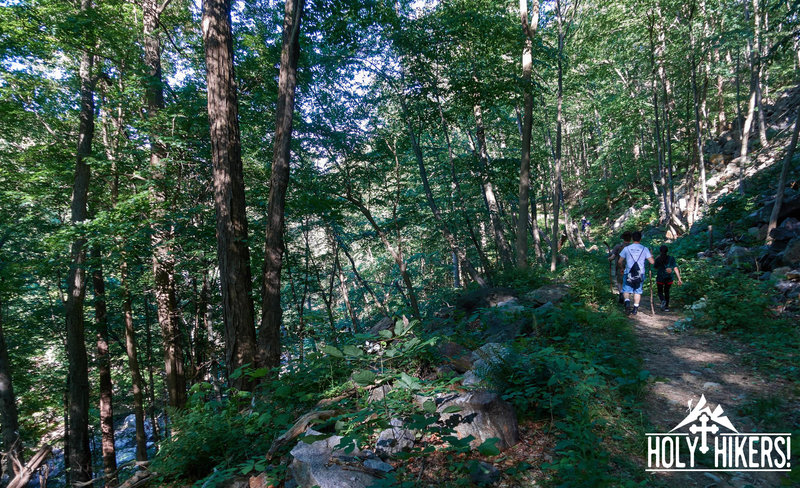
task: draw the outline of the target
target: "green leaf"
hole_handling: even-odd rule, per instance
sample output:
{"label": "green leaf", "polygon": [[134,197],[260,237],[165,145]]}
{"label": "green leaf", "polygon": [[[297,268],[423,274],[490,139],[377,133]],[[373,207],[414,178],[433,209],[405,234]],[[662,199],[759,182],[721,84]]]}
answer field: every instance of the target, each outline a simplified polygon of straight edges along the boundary
{"label": "green leaf", "polygon": [[454,405],[452,405],[447,407],[441,412],[446,414],[459,412],[463,409],[461,407]]}
{"label": "green leaf", "polygon": [[357,384],[361,386],[365,386],[369,385],[373,383],[377,377],[377,375],[371,371],[367,370],[362,370],[354,372],[352,376],[352,380]]}
{"label": "green leaf", "polygon": [[423,404],[423,409],[428,413],[432,414],[436,412],[436,405],[434,401],[432,400],[426,400]]}
{"label": "green leaf", "polygon": [[500,449],[496,447],[496,443],[500,440],[497,438],[490,438],[485,441],[477,448],[480,454],[488,457],[492,456],[496,456],[500,454]]}
{"label": "green leaf", "polygon": [[341,349],[345,356],[359,358],[364,356],[363,351],[357,347],[352,345],[346,345]]}
{"label": "green leaf", "polygon": [[391,339],[392,337],[392,331],[388,330],[382,330],[378,332],[378,334],[379,336],[384,339]]}
{"label": "green leaf", "polygon": [[320,347],[320,351],[331,356],[339,358],[344,358],[344,354],[337,348],[331,345],[326,345],[321,348]]}
{"label": "green leaf", "polygon": [[268,368],[258,368],[249,374],[250,377],[255,379],[264,377],[268,374],[269,370]]}

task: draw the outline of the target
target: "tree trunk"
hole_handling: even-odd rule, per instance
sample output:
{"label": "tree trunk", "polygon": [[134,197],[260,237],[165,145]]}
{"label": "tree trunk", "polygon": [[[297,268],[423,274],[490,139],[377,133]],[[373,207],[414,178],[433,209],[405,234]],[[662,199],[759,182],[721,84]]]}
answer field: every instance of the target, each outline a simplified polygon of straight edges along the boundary
{"label": "tree trunk", "polygon": [[298,58],[300,53],[299,38],[301,20],[305,0],[286,0],[285,4],[276,116],[276,126],[274,138],[274,148],[270,186],[263,272],[262,305],[261,325],[258,338],[258,356],[260,363],[268,367],[277,367],[280,363],[281,346],[280,341],[280,328],[282,316],[282,310],[280,301],[282,256],[284,249],[283,235],[285,198],[289,180],[289,166]]}
{"label": "tree trunk", "polygon": [[366,290],[385,317],[389,318],[391,315],[385,305],[377,296],[369,285],[359,273],[356,266],[353,258],[339,236],[335,229],[331,228],[333,234],[339,244],[339,247],[344,253],[351,265],[352,270],[355,277],[361,286]]}
{"label": "tree trunk", "polygon": [[131,295],[129,287],[128,271],[126,258],[124,256],[121,265],[121,274],[122,302],[125,330],[125,342],[129,368],[132,380],[133,400],[135,422],[136,444],[136,461],[147,461],[146,436],[144,425],[143,382],[137,354],[137,344],[134,324]]}
{"label": "tree trunk", "polygon": [[101,444],[104,474],[104,485],[109,488],[118,484],[116,474],[117,468],[114,438],[113,409],[113,388],[111,374],[111,364],[109,352],[107,310],[104,281],[102,269],[102,257],[100,247],[94,246],[91,251],[93,263],[92,277],[95,299],[95,320],[97,344],[97,358],[99,378],[99,408],[101,431]]}
{"label": "tree trunk", "polygon": [[155,293],[159,324],[163,335],[166,379],[170,407],[183,408],[186,402],[185,380],[183,352],[176,308],[176,299],[174,269],[175,262],[170,243],[174,233],[171,224],[164,221],[170,183],[167,178],[166,158],[168,149],[159,138],[159,117],[165,106],[163,91],[160,36],[158,30],[162,7],[157,0],[147,0],[143,6],[144,58],[147,74],[145,85],[145,98],[147,113],[151,126],[149,135],[150,145],[150,168],[152,175],[151,195],[154,206],[154,219],[151,242],[154,251],[152,261]]}
{"label": "tree trunk", "polygon": [[[207,74],[208,98],[208,113],[212,148],[214,196],[217,219],[217,248],[225,335],[226,361],[229,375],[245,365],[254,366],[256,362],[257,346],[254,318],[254,307],[251,294],[252,285],[248,239],[248,231],[238,115],[238,105],[233,58],[233,45],[230,16],[231,0],[204,0],[202,22]],[[254,385],[249,376],[244,374],[231,381],[232,386],[241,390],[252,390]]]}
{"label": "tree trunk", "polygon": [[[89,415],[89,390],[88,365],[84,326],[84,304],[86,289],[86,239],[80,236],[73,241],[71,251],[71,263],[67,280],[67,298],[64,304],[66,317],[66,346],[68,357],[68,400],[69,422],[67,428],[69,439],[68,447],[70,479],[73,483],[90,481],[92,477],[90,442],[88,429]],[[91,155],[94,132],[94,87],[92,78],[93,55],[85,50],[82,55],[79,68],[80,86],[80,106],[78,139],[71,207],[71,223],[79,224],[87,219],[87,204],[90,170],[87,160]],[[91,0],[81,0],[81,12],[85,14],[91,7]]]}
{"label": "tree trunk", "polygon": [[563,95],[563,69],[564,31],[561,10],[561,3],[557,0],[558,42],[557,64],[558,68],[557,75],[557,95],[556,144],[554,162],[553,187],[553,209],[552,246],[551,260],[550,271],[555,273],[556,269],[559,246],[559,221],[561,197],[561,159],[562,129],[563,115],[562,111]]}
{"label": "tree trunk", "polygon": [[150,314],[149,303],[145,294],[144,301],[145,327],[145,342],[147,361],[149,392],[149,410],[154,440],[157,446],[159,439],[159,425],[156,418],[155,411],[156,404],[155,401],[155,387],[153,367],[153,351]]}
{"label": "tree trunk", "polygon": [[800,110],[797,110],[795,124],[790,144],[788,148],[784,159],[776,193],[775,202],[773,206],[767,230],[766,244],[770,245],[772,241],[770,234],[772,230],[776,228],[785,189],[788,170],[794,155],[798,140],[798,134],[800,130]]}
{"label": "tree trunk", "polygon": [[[11,368],[2,322],[3,317],[2,308],[2,301],[0,301],[0,429],[2,433],[2,445],[3,451],[9,453],[18,460],[20,464],[25,464],[22,455],[22,445],[20,439],[19,429],[18,410],[12,381]],[[19,474],[17,467],[13,461],[9,463],[15,475]]]}
{"label": "tree trunk", "polygon": [[525,269],[527,265],[527,232],[530,204],[529,199],[531,174],[530,163],[533,99],[530,86],[532,71],[532,39],[538,27],[538,17],[539,5],[538,0],[534,0],[531,11],[530,23],[528,16],[528,0],[520,0],[520,17],[525,38],[522,59],[522,73],[524,96],[524,108],[521,138],[522,142],[520,167],[519,200],[515,250],[516,252],[516,264],[519,269]]}
{"label": "tree trunk", "polygon": [[478,159],[480,163],[483,193],[489,216],[491,229],[499,255],[500,261],[504,267],[511,264],[511,251],[504,233],[504,229],[500,215],[500,209],[489,174],[489,162],[488,153],[486,145],[485,132],[482,115],[482,108],[479,104],[475,104],[473,108],[476,125],[476,134]]}
{"label": "tree trunk", "polygon": [[467,212],[463,193],[455,166],[455,159],[449,133],[449,129],[440,101],[438,103],[440,118],[448,151],[448,158],[450,165],[452,188],[458,201],[461,213],[464,218],[470,239],[474,246],[479,257],[479,260],[483,268],[484,273],[489,273],[491,268],[490,263],[482,247],[473,227],[469,212]]}
{"label": "tree trunk", "polygon": [[691,72],[691,77],[694,106],[695,138],[698,161],[700,171],[699,175],[701,186],[703,205],[705,208],[709,204],[707,192],[706,177],[704,155],[702,140],[702,129],[700,111],[700,94],[698,89],[696,76],[697,66],[695,48],[695,42],[694,35],[690,30],[690,39],[692,51],[691,57],[692,61]]}
{"label": "tree trunk", "polygon": [[[748,144],[756,107],[758,75],[758,69],[756,63],[756,54],[755,54],[752,40],[748,36],[747,45],[750,71],[751,75],[750,80],[750,94],[747,115],[745,119],[744,126],[741,131],[741,145],[739,158],[740,172],[740,193],[744,194],[744,171],[746,171],[748,164]],[[746,10],[745,15],[747,21],[750,13]],[[757,0],[753,1],[757,4]]]}
{"label": "tree trunk", "polygon": [[761,14],[758,0],[753,0],[754,32],[753,40],[754,44],[751,52],[754,56],[753,65],[756,73],[755,80],[755,89],[756,103],[758,111],[758,123],[760,144],[762,148],[767,146],[768,142],[766,134],[766,124],[762,99],[761,81],[763,66],[761,58]]}
{"label": "tree trunk", "polygon": [[467,257],[465,251],[457,243],[454,235],[447,224],[442,217],[441,212],[433,196],[424,162],[424,157],[419,142],[408,117],[405,101],[401,100],[401,105],[413,151],[416,158],[428,205],[441,231],[451,250],[465,266],[471,279],[476,282],[483,288],[487,285],[486,281],[477,272]]}

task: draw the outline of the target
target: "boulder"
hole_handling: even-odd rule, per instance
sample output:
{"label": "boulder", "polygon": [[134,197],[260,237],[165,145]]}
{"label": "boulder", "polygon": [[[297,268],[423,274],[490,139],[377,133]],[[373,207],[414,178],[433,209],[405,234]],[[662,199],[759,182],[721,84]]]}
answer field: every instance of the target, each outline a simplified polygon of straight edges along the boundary
{"label": "boulder", "polygon": [[460,374],[472,369],[473,365],[471,357],[471,351],[465,347],[454,342],[444,342],[438,346],[439,354],[452,366],[454,370]]}
{"label": "boulder", "polygon": [[403,451],[410,450],[414,444],[416,435],[416,431],[408,429],[404,429],[402,420],[395,418],[390,421],[391,427],[382,431],[379,435],[376,444],[376,453],[383,457],[391,457]]}
{"label": "boulder", "polygon": [[737,263],[748,260],[752,254],[751,250],[748,248],[734,245],[730,247],[726,254],[726,261],[728,264]]}
{"label": "boulder", "polygon": [[[789,241],[796,237],[800,236],[800,229],[796,229],[792,227],[785,227],[781,226],[775,228],[770,232],[770,236],[776,243]],[[778,247],[774,243],[773,246]]]}
{"label": "boulder", "polygon": [[791,268],[783,266],[773,269],[770,277],[778,279],[783,279],[791,269]]}
{"label": "boulder", "polygon": [[471,357],[473,368],[479,375],[486,372],[491,367],[502,363],[503,361],[511,352],[508,346],[500,343],[487,343],[472,352]]}
{"label": "boulder", "polygon": [[382,401],[386,396],[390,392],[394,389],[391,385],[382,385],[372,389],[369,394],[367,401],[369,404]]}
{"label": "boulder", "polygon": [[790,241],[783,252],[780,256],[780,261],[783,265],[792,267],[796,266],[800,264],[800,237],[796,237]]}
{"label": "boulder", "polygon": [[531,302],[539,306],[543,305],[549,302],[557,304],[567,296],[569,292],[569,288],[565,285],[558,284],[546,285],[530,292],[523,297],[526,301]]}
{"label": "boulder", "polygon": [[759,242],[763,242],[767,236],[767,225],[761,225],[759,226],[755,226],[748,229],[748,233],[755,239]]}
{"label": "boulder", "polygon": [[786,279],[797,282],[800,281],[800,270],[792,270],[788,272],[785,274]]}
{"label": "boulder", "polygon": [[[501,449],[511,447],[519,442],[519,433],[516,415],[512,406],[503,400],[495,393],[483,390],[452,394],[436,397],[437,410],[440,414],[440,422],[452,429],[459,438],[473,436],[472,446],[476,447],[492,437],[498,439],[496,446]],[[460,411],[452,413],[443,413],[449,407],[458,407]]]}
{"label": "boulder", "polygon": [[393,330],[395,325],[395,320],[389,317],[385,317],[382,319],[368,330],[367,333],[374,336],[378,336],[378,333],[383,330]]}
{"label": "boulder", "polygon": [[[289,467],[290,473],[300,488],[311,488],[316,486],[320,488],[338,488],[346,486],[350,488],[366,488],[375,482],[377,478],[357,469],[361,462],[336,447],[342,438],[336,435],[310,443],[301,441],[290,451],[293,459]],[[320,435],[320,433],[308,428],[306,435]],[[339,463],[348,463],[347,470]]]}
{"label": "boulder", "polygon": [[457,299],[456,304],[457,308],[468,312],[480,308],[487,308],[513,304],[516,299],[517,294],[515,290],[508,288],[499,288],[480,288],[462,295]]}

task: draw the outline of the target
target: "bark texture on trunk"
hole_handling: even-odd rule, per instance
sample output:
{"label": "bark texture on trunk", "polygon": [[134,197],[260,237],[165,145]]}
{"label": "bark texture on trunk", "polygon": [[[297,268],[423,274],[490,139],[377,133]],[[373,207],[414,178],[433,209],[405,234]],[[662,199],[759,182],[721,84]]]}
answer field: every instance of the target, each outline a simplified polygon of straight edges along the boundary
{"label": "bark texture on trunk", "polygon": [[524,95],[524,105],[521,129],[522,146],[521,151],[518,212],[515,249],[516,253],[516,264],[518,268],[523,269],[527,267],[527,242],[530,199],[530,187],[531,173],[530,162],[532,123],[533,97],[530,86],[532,73],[532,39],[538,26],[538,18],[539,4],[538,0],[533,1],[530,21],[528,10],[528,0],[520,0],[520,17],[525,40],[522,56],[522,75]]}
{"label": "bark texture on trunk", "polygon": [[[84,304],[86,289],[86,238],[78,237],[73,241],[71,249],[71,264],[67,279],[67,297],[64,304],[66,319],[66,346],[68,357],[68,390],[67,394],[68,414],[68,466],[71,482],[86,482],[92,478],[90,442],[88,429],[89,415],[89,390],[88,365],[84,325]],[[71,203],[71,222],[76,225],[86,220],[88,215],[87,204],[90,170],[87,160],[91,155],[94,132],[94,89],[92,77],[93,57],[89,52],[83,52],[79,67],[80,85],[80,105],[78,138],[73,188]],[[81,11],[85,13],[91,8],[91,0],[81,0]]]}
{"label": "bark texture on trunk", "polygon": [[557,85],[557,107],[556,130],[556,143],[554,161],[553,184],[553,218],[551,259],[550,268],[551,272],[556,271],[559,247],[559,220],[562,189],[561,181],[562,133],[563,112],[562,108],[563,100],[563,64],[562,60],[564,47],[564,31],[562,23],[560,2],[557,1],[558,39],[558,59],[557,64],[558,68]]}
{"label": "bark texture on trunk", "polygon": [[99,379],[99,408],[101,432],[101,445],[104,475],[105,475],[104,483],[106,487],[116,486],[117,482],[116,472],[117,468],[114,438],[113,411],[113,388],[111,374],[111,363],[109,354],[107,308],[104,281],[102,269],[102,254],[99,247],[94,246],[91,251],[93,264],[92,277],[94,292],[95,321],[97,348],[97,359]]}
{"label": "bark texture on trunk", "polygon": [[147,461],[146,436],[144,425],[143,384],[137,351],[137,345],[132,306],[132,300],[128,282],[127,261],[123,260],[121,267],[121,274],[122,302],[125,331],[125,344],[132,384],[136,441],[136,461]]}
{"label": "bark texture on trunk", "polygon": [[[254,314],[245,196],[238,115],[237,91],[233,60],[233,43],[230,16],[231,0],[204,0],[203,5],[203,18],[202,22],[206,61],[208,96],[208,112],[211,136],[215,204],[217,219],[217,247],[222,297],[226,352],[226,362],[229,374],[246,365],[255,366],[257,349]],[[238,389],[251,390],[253,386],[248,375],[241,375],[231,383]]]}
{"label": "bark texture on trunk", "polygon": [[[2,450],[11,454],[22,464],[22,446],[20,441],[18,410],[13,385],[7,346],[3,328],[3,322],[2,302],[0,299],[0,428],[2,432]],[[18,475],[16,466],[12,461],[12,470]]]}
{"label": "bark texture on trunk", "polygon": [[776,193],[776,197],[768,224],[766,242],[768,246],[772,241],[770,234],[772,230],[776,228],[778,217],[780,213],[780,209],[784,195],[788,170],[795,152],[798,140],[798,134],[800,130],[800,109],[796,113],[796,119],[791,141],[784,159]]}
{"label": "bark texture on trunk", "polygon": [[283,235],[285,198],[289,180],[289,166],[295,95],[297,67],[300,50],[299,43],[300,26],[305,0],[286,0],[285,5],[282,44],[278,91],[277,116],[268,209],[263,277],[261,325],[258,340],[259,357],[260,363],[268,367],[279,366],[281,349],[280,340],[280,330],[282,311],[280,300],[281,268],[284,249]]}
{"label": "bark texture on trunk", "polygon": [[485,202],[488,208],[491,229],[502,265],[505,267],[511,264],[511,251],[504,232],[504,228],[500,214],[500,209],[489,172],[489,160],[488,151],[486,146],[485,129],[483,118],[483,112],[480,104],[475,104],[473,110],[476,126],[477,153],[481,169],[482,186]]}
{"label": "bark texture on trunk", "polygon": [[183,350],[177,310],[174,270],[175,263],[170,243],[174,234],[172,224],[164,221],[169,189],[166,164],[167,148],[159,138],[160,117],[165,105],[163,89],[160,36],[158,32],[161,12],[168,2],[161,4],[156,0],[148,0],[143,4],[144,58],[147,74],[145,88],[145,100],[150,126],[149,140],[150,144],[150,166],[153,182],[151,189],[151,196],[154,207],[154,220],[151,241],[153,249],[152,266],[153,270],[158,319],[163,338],[166,381],[170,407],[183,408],[186,403],[186,389]]}

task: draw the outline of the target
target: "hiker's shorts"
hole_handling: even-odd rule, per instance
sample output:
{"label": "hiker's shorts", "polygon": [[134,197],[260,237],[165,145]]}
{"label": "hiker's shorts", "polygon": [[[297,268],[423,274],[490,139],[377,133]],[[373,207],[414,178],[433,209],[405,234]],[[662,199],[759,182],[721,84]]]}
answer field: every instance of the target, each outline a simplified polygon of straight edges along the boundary
{"label": "hiker's shorts", "polygon": [[627,273],[623,280],[623,286],[622,291],[625,293],[642,294],[643,292],[643,280],[640,284],[637,289],[632,288],[628,283],[627,277]]}

